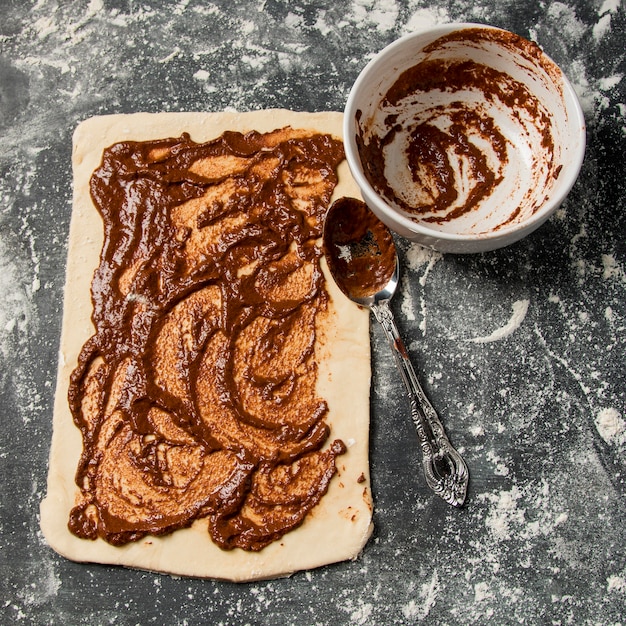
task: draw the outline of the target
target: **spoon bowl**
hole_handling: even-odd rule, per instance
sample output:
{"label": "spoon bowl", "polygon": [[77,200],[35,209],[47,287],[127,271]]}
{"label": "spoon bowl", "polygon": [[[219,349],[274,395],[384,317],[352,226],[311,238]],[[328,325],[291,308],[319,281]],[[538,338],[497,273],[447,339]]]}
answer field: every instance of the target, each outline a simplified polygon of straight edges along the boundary
{"label": "spoon bowl", "polygon": [[326,216],[323,234],[323,250],[330,272],[341,291],[353,301],[371,310],[383,329],[391,347],[409,396],[412,418],[415,424],[422,451],[422,463],[427,485],[438,495],[451,505],[460,506],[464,503],[469,477],[468,469],[463,459],[451,444],[436,412],[423,392],[395,323],[389,303],[396,290],[399,280],[399,262],[393,238],[388,228],[370,211],[365,203],[358,199],[345,197],[337,200],[331,205]]}

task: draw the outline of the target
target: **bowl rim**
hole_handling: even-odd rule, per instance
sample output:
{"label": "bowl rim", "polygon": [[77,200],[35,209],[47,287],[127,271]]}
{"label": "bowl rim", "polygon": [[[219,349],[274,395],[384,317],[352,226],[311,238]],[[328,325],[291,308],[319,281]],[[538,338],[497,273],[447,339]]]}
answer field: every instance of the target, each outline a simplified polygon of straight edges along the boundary
{"label": "bowl rim", "polygon": [[425,27],[408,33],[395,40],[379,51],[361,70],[349,93],[344,110],[343,123],[344,147],[350,171],[370,208],[380,217],[386,216],[397,223],[401,230],[430,239],[467,244],[471,242],[495,242],[502,239],[511,239],[512,244],[514,234],[520,233],[520,238],[541,225],[563,202],[576,182],[584,159],[586,148],[586,123],[580,102],[573,86],[559,65],[540,47],[542,55],[558,69],[562,84],[562,90],[567,112],[571,115],[568,125],[573,129],[579,128],[576,140],[571,143],[574,147],[562,174],[566,179],[541,207],[524,221],[482,233],[471,234],[450,232],[431,228],[406,216],[383,200],[367,179],[363,171],[355,138],[355,116],[357,108],[357,100],[366,83],[391,54],[411,41],[432,35],[431,42],[442,36],[458,30],[476,29],[495,30],[520,35],[496,26],[470,22],[451,22]]}

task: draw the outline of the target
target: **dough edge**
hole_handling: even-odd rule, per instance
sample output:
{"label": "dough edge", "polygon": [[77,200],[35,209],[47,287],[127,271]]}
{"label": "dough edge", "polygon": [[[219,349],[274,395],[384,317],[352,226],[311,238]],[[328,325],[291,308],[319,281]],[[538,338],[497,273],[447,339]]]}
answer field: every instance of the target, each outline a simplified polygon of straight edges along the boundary
{"label": "dough edge", "polygon": [[[66,282],[49,466],[47,494],[40,507],[42,532],[49,545],[62,556],[74,561],[116,565],[176,575],[227,580],[240,582],[288,576],[294,572],[357,558],[372,533],[372,501],[369,470],[369,399],[371,372],[368,311],[354,305],[328,280],[336,322],[327,329],[327,346],[332,346],[329,360],[321,363],[319,392],[329,403],[330,441],[341,437],[349,451],[338,459],[338,470],[327,493],[301,526],[259,552],[223,551],[210,540],[205,520],[162,537],[149,536],[121,547],[114,547],[100,539],[95,541],[79,539],[68,531],[67,522],[77,491],[74,476],[82,447],[80,432],[73,423],[67,400],[69,377],[75,366],[80,349],[92,333],[90,288],[93,272],[98,264],[103,234],[101,220],[90,198],[88,185],[91,174],[100,164],[103,149],[118,141],[176,137],[187,131],[196,143],[213,139],[226,130],[267,132],[286,126],[325,132],[341,138],[343,114],[336,112],[311,113],[272,109],[248,112],[196,113],[137,113],[92,117],[79,124],[74,133],[72,162],[74,188],[66,273]],[[346,195],[360,196],[345,160],[339,168],[339,182],[334,197]]]}

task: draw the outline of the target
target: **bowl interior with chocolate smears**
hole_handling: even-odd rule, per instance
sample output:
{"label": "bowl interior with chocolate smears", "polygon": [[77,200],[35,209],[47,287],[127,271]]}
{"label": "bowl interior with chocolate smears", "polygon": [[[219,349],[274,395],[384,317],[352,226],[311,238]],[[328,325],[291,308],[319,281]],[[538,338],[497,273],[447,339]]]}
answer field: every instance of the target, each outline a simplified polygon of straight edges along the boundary
{"label": "bowl interior with chocolate smears", "polygon": [[344,132],[347,159],[353,175],[369,208],[387,225],[402,236],[443,252],[462,253],[484,252],[511,244],[539,227],[564,200],[577,178],[585,152],[585,121],[575,92],[560,68],[533,43],[508,31],[474,24],[447,24],[407,35],[388,46],[367,65],[354,84],[345,109]]}

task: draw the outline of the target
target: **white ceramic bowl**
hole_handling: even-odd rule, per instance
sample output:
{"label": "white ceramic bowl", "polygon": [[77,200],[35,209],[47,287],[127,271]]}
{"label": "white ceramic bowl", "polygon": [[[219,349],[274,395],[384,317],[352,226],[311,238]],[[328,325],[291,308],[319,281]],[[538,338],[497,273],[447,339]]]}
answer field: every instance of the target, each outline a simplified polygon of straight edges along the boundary
{"label": "white ceramic bowl", "polygon": [[536,229],[557,209],[571,189],[579,173],[585,150],[585,122],[575,91],[560,69],[534,44],[505,30],[476,24],[445,24],[404,36],[381,51],[362,71],[349,94],[344,117],[344,140],[348,164],[367,205],[389,227],[402,236],[442,252],[463,253],[483,252],[509,245]]}

